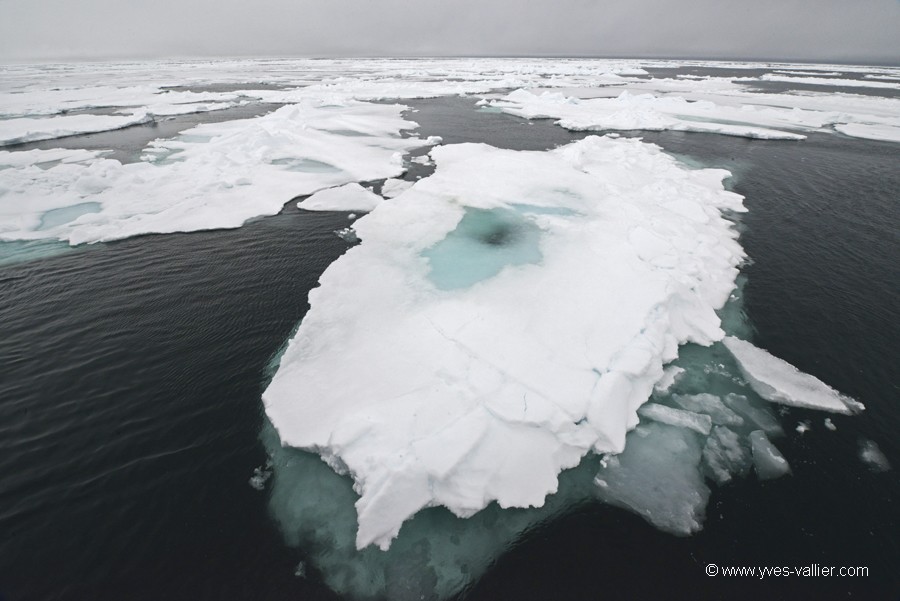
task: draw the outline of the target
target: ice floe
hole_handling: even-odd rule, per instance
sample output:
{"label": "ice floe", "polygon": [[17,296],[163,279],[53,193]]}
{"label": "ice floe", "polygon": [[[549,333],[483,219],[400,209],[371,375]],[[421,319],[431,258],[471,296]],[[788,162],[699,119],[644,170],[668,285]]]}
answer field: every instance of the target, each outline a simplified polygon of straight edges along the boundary
{"label": "ice floe", "polygon": [[859,457],[872,471],[879,472],[885,472],[890,470],[891,466],[889,461],[875,442],[870,440],[861,440],[859,444]]}
{"label": "ice floe", "polygon": [[355,182],[341,186],[327,189],[317,192],[306,199],[298,203],[298,207],[306,210],[317,211],[371,211],[384,199]]}
{"label": "ice floe", "polygon": [[41,118],[20,118],[0,120],[0,146],[6,146],[23,143],[124,128],[134,125],[148,123],[153,120],[149,113],[141,111],[128,116],[96,115],[83,114],[79,115],[70,115]]}
{"label": "ice floe", "polygon": [[550,152],[516,152],[469,144],[434,148],[437,172],[354,223],[361,243],[328,268],[310,297],[311,308],[283,356],[278,371],[262,398],[284,444],[317,451],[336,469],[351,475],[359,492],[357,545],[388,547],[403,522],[423,508],[441,504],[460,516],[470,516],[495,500],[503,507],[540,506],[556,488],[558,471],[576,465],[587,452],[622,452],[627,431],[637,425],[637,408],[646,401],[682,342],[709,344],[723,336],[715,311],[728,300],[743,252],[723,211],[743,211],[740,197],[722,189],[722,170],[686,170],[656,147],[634,140],[591,137]]}
{"label": "ice floe", "polygon": [[754,391],[764,399],[786,405],[816,409],[846,414],[854,413],[865,408],[861,403],[833,389],[814,376],[801,372],[795,367],[748,342],[732,337],[726,337],[723,341],[725,345],[734,356],[744,376]]}
{"label": "ice floe", "polygon": [[[415,126],[400,115],[405,107],[349,101],[336,104],[311,101],[288,106],[258,118],[196,126],[174,139],[157,141],[146,150],[143,161],[127,164],[101,157],[87,162],[63,162],[49,167],[39,164],[47,155],[30,153],[4,155],[3,162],[11,167],[0,170],[0,240],[58,239],[75,244],[117,239],[142,234],[238,227],[251,218],[275,214],[292,198],[348,183],[396,176],[404,172],[403,153],[425,143],[415,138],[401,138],[398,132]],[[44,217],[48,212],[91,203],[94,209],[47,228]]]}
{"label": "ice floe", "polygon": [[768,438],[765,432],[761,430],[757,430],[750,433],[749,437],[751,445],[753,460],[756,471],[759,478],[765,480],[777,478],[790,473],[790,466],[783,456]]}

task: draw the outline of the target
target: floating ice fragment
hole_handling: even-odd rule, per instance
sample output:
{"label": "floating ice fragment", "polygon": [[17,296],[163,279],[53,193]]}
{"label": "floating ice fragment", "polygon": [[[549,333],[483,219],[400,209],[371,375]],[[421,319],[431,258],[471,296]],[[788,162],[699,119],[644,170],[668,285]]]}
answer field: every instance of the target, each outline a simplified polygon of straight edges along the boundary
{"label": "floating ice fragment", "polygon": [[701,450],[696,435],[679,428],[652,423],[640,426],[630,436],[624,452],[610,459],[606,467],[600,469],[595,479],[598,496],[605,502],[628,509],[643,517],[659,529],[678,535],[688,535],[701,529],[709,490],[700,474]]}
{"label": "floating ice fragment", "polygon": [[862,404],[840,393],[813,376],[802,372],[790,364],[747,342],[734,337],[728,336],[722,341],[734,356],[743,375],[755,392],[767,400],[787,405],[850,414],[865,409]]}
{"label": "floating ice fragment", "polygon": [[802,435],[811,430],[811,423],[808,419],[803,421],[799,422],[795,428],[796,432]]}
{"label": "floating ice fragment", "polygon": [[828,430],[832,431],[836,431],[837,429],[836,425],[833,422],[830,418],[825,418],[824,421],[824,425]]}
{"label": "floating ice fragment", "polygon": [[685,372],[684,368],[674,365],[670,365],[663,370],[663,375],[660,379],[654,386],[654,391],[658,394],[666,393],[678,380],[681,375]]}
{"label": "floating ice fragment", "polygon": [[744,422],[743,418],[726,406],[716,395],[705,393],[694,395],[673,395],[672,397],[676,404],[686,410],[706,414],[712,419],[712,423],[719,425],[734,426],[741,426]]}
{"label": "floating ice fragment", "polygon": [[788,463],[779,451],[769,440],[764,431],[760,430],[752,431],[749,436],[750,440],[754,464],[758,477],[763,480],[778,478],[786,474],[790,473],[790,467]]}
{"label": "floating ice fragment", "polygon": [[393,198],[402,193],[413,185],[413,182],[395,178],[385,180],[382,188],[381,195],[385,198]]}
{"label": "floating ice fragment", "polygon": [[382,202],[382,198],[357,183],[350,183],[345,185],[333,188],[329,188],[315,193],[306,199],[298,203],[298,207],[306,210],[315,211],[371,211]]}
{"label": "floating ice fragment", "polygon": [[875,442],[867,439],[860,440],[859,451],[859,457],[872,471],[879,472],[885,472],[891,469],[891,464]]}
{"label": "floating ice fragment", "polygon": [[704,435],[709,435],[712,423],[710,416],[673,408],[656,403],[648,403],[638,408],[638,415],[661,423],[683,428],[687,428]]}
{"label": "floating ice fragment", "polygon": [[735,476],[742,475],[748,470],[750,463],[749,453],[743,446],[737,433],[723,426],[714,426],[712,434],[707,440],[703,450],[703,460],[708,473],[717,483],[722,484],[729,482]]}
{"label": "floating ice fragment", "polygon": [[265,484],[272,475],[271,463],[267,463],[266,467],[260,467],[254,468],[254,472],[249,481],[250,486],[257,490],[264,490]]}
{"label": "floating ice fragment", "polygon": [[355,231],[352,227],[347,227],[335,231],[335,234],[340,238],[346,242],[354,244],[360,241]]}

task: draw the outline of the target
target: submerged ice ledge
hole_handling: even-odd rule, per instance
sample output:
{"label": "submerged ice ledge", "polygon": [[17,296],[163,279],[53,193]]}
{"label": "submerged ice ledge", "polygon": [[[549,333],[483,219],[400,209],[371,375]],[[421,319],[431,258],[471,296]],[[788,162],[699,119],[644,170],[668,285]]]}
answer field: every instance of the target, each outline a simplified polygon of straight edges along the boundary
{"label": "submerged ice ledge", "polygon": [[[655,146],[632,140],[591,137],[549,152],[516,152],[469,144],[434,149],[437,172],[355,223],[361,243],[328,268],[309,297],[311,308],[282,357],[278,371],[263,396],[267,412],[284,444],[318,452],[334,469],[351,475],[359,497],[357,545],[388,547],[404,522],[424,507],[443,505],[460,517],[469,517],[494,500],[502,507],[542,506],[547,495],[556,491],[559,471],[577,465],[586,453],[622,452],[626,433],[638,424],[637,408],[647,400],[681,343],[708,344],[723,337],[716,311],[727,301],[744,254],[723,211],[743,211],[740,197],[722,188],[723,170],[686,170]],[[462,285],[445,286],[433,251],[452,238],[459,238],[448,249],[460,259],[508,248],[501,265]],[[480,210],[486,222],[462,227],[465,214]]]}

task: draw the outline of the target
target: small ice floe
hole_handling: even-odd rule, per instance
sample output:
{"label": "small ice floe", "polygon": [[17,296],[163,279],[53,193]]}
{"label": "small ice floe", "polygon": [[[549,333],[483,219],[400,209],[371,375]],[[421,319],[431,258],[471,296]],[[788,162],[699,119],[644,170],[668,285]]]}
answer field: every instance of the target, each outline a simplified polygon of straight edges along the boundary
{"label": "small ice floe", "polygon": [[753,461],[758,477],[763,480],[778,478],[791,472],[790,467],[787,461],[774,445],[769,440],[764,431],[758,430],[750,433],[750,438]]}
{"label": "small ice floe", "polygon": [[811,423],[809,420],[805,420],[798,423],[795,429],[798,433],[802,435],[806,433],[807,431],[811,430]]}
{"label": "small ice floe", "polygon": [[371,211],[382,202],[382,198],[357,183],[351,183],[344,185],[326,189],[315,193],[306,199],[298,203],[299,208],[312,211]]}
{"label": "small ice floe", "polygon": [[354,229],[351,227],[347,227],[341,229],[334,232],[337,236],[343,240],[348,243],[353,244],[357,243],[359,240]]}
{"label": "small ice floe", "polygon": [[853,414],[865,408],[861,403],[835,390],[814,376],[802,372],[795,367],[746,341],[728,335],[722,341],[734,357],[744,377],[752,389],[766,400],[791,406],[815,409],[847,414]]}
{"label": "small ice floe", "polygon": [[381,194],[384,198],[393,198],[400,195],[413,185],[414,182],[412,182],[396,178],[386,179],[382,187]]}
{"label": "small ice floe", "polygon": [[300,561],[297,565],[294,572],[294,576],[300,578],[306,578],[307,574],[306,566],[304,562]]}
{"label": "small ice floe", "polygon": [[347,216],[349,220],[353,220],[357,218],[357,214],[355,213],[351,213]]}
{"label": "small ice floe", "polygon": [[836,425],[834,424],[830,418],[825,418],[824,421],[824,427],[830,431],[836,431],[837,429]]}
{"label": "small ice floe", "polygon": [[656,403],[647,403],[638,409],[638,414],[642,417],[665,424],[677,427],[690,429],[704,435],[709,435],[711,429],[712,421],[709,415],[704,415],[690,411],[683,410],[669,407]]}
{"label": "small ice floe", "polygon": [[891,464],[875,442],[867,439],[860,440],[859,458],[873,471],[878,472],[885,472],[891,469]]}
{"label": "small ice floe", "polygon": [[663,370],[663,375],[654,386],[654,391],[658,394],[667,392],[678,380],[685,372],[684,368],[674,365],[670,365]]}
{"label": "small ice floe", "polygon": [[253,474],[249,480],[250,486],[257,490],[263,490],[266,483],[272,475],[271,463],[269,460],[265,466],[254,468]]}

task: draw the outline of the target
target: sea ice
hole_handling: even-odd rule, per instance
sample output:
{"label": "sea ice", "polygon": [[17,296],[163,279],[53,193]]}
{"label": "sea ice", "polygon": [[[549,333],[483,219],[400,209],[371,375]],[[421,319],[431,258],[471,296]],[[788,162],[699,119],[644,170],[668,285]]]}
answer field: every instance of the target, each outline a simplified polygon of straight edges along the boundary
{"label": "sea ice", "polygon": [[[395,176],[403,173],[403,153],[424,144],[417,138],[400,138],[399,131],[416,125],[402,118],[402,105],[378,105],[349,101],[338,104],[311,101],[281,108],[262,117],[197,126],[173,140],[157,141],[144,161],[128,164],[104,158],[39,165],[35,152],[3,154],[3,162],[14,166],[0,170],[0,240],[58,239],[74,244],[111,240],[142,234],[238,227],[251,218],[277,213],[289,199],[343,184]],[[40,228],[46,212],[91,202],[101,208],[56,227]]]}
{"label": "sea ice", "polygon": [[726,406],[716,395],[705,393],[694,395],[673,395],[673,399],[677,405],[688,411],[705,414],[709,416],[714,424],[718,425],[735,426],[739,426],[743,425],[744,420],[737,414]]}
{"label": "sea ice", "polygon": [[796,367],[743,340],[729,336],[722,341],[734,356],[742,373],[754,391],[764,399],[786,405],[816,409],[846,414],[852,414],[865,408],[862,404],[840,393],[813,376],[799,371]]}
{"label": "sea ice", "polygon": [[[638,425],[637,413],[683,342],[708,345],[723,336],[715,311],[728,301],[743,254],[732,225],[720,212],[743,210],[740,197],[722,189],[723,170],[686,170],[657,147],[636,140],[592,137],[548,152],[509,151],[471,143],[433,148],[437,172],[354,223],[361,242],[328,268],[309,297],[311,307],[280,360],[279,369],[263,395],[266,410],[284,444],[317,452],[335,469],[351,476],[358,494],[356,546],[388,547],[404,522],[425,507],[443,505],[460,517],[470,517],[494,500],[502,507],[539,507],[557,487],[558,472],[577,465],[587,452],[622,452],[627,431]],[[449,279],[437,256],[491,255],[491,269],[472,262],[477,277]]]}
{"label": "sea ice", "polygon": [[734,393],[728,393],[723,398],[724,403],[731,409],[742,416],[745,420],[756,427],[765,431],[767,435],[774,436],[783,435],[784,431],[777,419],[764,409],[753,406],[749,401],[746,396]]}
{"label": "sea ice", "polygon": [[661,394],[667,392],[678,380],[685,371],[685,368],[673,365],[667,367],[664,369],[662,378],[654,385],[654,392]]}
{"label": "sea ice", "polygon": [[859,458],[875,472],[885,472],[891,469],[891,464],[875,442],[870,440],[860,440]]}
{"label": "sea ice", "polygon": [[749,437],[751,445],[753,460],[758,477],[763,480],[772,479],[777,478],[790,473],[790,467],[788,463],[779,451],[769,440],[763,430],[757,430],[750,433]]}
{"label": "sea ice", "polygon": [[306,199],[298,203],[299,208],[312,211],[372,211],[383,199],[369,190],[356,183],[350,183],[342,186],[327,189],[317,192]]}
{"label": "sea ice", "polygon": [[696,436],[683,436],[679,428],[658,424],[642,425],[628,436],[645,438],[645,444],[635,444],[630,441],[623,453],[609,459],[606,466],[601,468],[595,480],[600,499],[610,504],[626,508],[640,515],[659,529],[678,535],[688,535],[701,529],[709,492],[699,469],[702,451]]}
{"label": "sea ice", "polygon": [[703,435],[709,435],[712,425],[712,421],[709,415],[705,415],[689,411],[673,408],[656,403],[647,403],[638,408],[638,415],[645,418],[665,424],[677,427],[686,428]]}
{"label": "sea ice", "polygon": [[715,426],[703,449],[703,460],[707,472],[713,480],[720,484],[730,482],[734,476],[746,473],[750,464],[750,457],[746,448],[742,445],[739,435],[735,432],[723,426]]}
{"label": "sea ice", "polygon": [[402,193],[413,185],[413,182],[395,178],[386,179],[382,187],[381,194],[384,198],[393,198]]}
{"label": "sea ice", "polygon": [[32,118],[28,117],[0,120],[0,146],[7,146],[27,142],[36,141],[124,128],[130,126],[152,122],[152,116],[146,112],[140,111],[126,116],[98,115],[69,115],[40,118]]}

